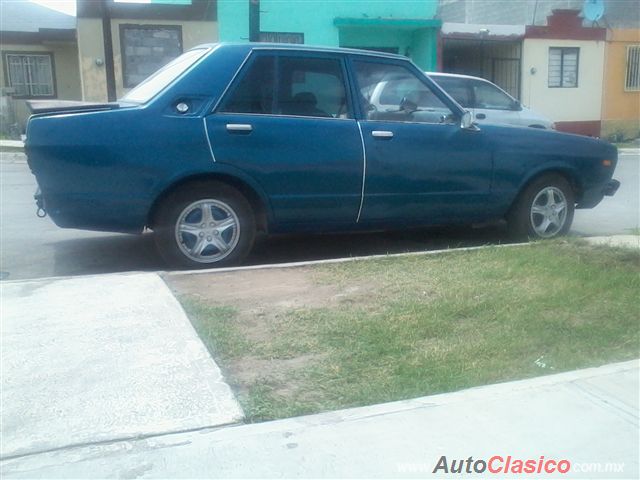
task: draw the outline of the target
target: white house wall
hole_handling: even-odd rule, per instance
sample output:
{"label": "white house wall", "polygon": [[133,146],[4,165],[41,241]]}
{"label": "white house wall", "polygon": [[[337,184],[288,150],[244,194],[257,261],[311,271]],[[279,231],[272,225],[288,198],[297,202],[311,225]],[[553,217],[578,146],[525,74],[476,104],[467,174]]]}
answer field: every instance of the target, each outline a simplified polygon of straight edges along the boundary
{"label": "white house wall", "polygon": [[[590,41],[544,39],[526,39],[523,43],[522,68],[522,100],[524,104],[558,122],[591,121],[597,121],[601,120],[605,41]],[[548,73],[549,47],[580,47],[578,69],[578,86],[574,88],[548,88]],[[531,73],[534,68],[536,73]]]}

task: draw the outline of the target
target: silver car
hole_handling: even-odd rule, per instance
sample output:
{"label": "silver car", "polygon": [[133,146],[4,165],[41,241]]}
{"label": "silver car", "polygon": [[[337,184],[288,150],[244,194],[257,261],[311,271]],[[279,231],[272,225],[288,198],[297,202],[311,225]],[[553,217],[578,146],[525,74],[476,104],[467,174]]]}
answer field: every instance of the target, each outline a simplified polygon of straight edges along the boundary
{"label": "silver car", "polygon": [[496,85],[484,79],[478,77],[454,74],[426,72],[429,77],[433,80],[461,105],[472,113],[474,120],[480,124],[484,123],[510,125],[547,129],[555,129],[554,121],[524,106],[517,100]]}

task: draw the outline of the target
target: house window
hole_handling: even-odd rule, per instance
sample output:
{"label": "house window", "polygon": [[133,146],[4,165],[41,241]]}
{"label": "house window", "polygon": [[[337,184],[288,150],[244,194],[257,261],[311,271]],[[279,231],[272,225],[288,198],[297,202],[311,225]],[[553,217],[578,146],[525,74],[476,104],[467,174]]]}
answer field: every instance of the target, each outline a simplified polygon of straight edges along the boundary
{"label": "house window", "polygon": [[15,53],[7,53],[5,57],[8,85],[13,88],[15,97],[30,98],[55,97],[55,91],[52,54],[48,53],[35,53],[31,54]]}
{"label": "house window", "polygon": [[182,54],[182,31],[180,26],[166,25],[128,25],[122,24],[120,28],[120,37],[123,79],[124,88],[132,88],[163,66]]}
{"label": "house window", "polygon": [[277,43],[304,44],[304,33],[277,32],[260,32],[260,42]]}
{"label": "house window", "polygon": [[567,48],[551,47],[549,50],[549,67],[548,86],[554,88],[554,87],[563,88],[573,88],[578,86],[579,48]]}
{"label": "house window", "polygon": [[627,46],[627,53],[625,90],[632,91],[640,90],[640,45]]}

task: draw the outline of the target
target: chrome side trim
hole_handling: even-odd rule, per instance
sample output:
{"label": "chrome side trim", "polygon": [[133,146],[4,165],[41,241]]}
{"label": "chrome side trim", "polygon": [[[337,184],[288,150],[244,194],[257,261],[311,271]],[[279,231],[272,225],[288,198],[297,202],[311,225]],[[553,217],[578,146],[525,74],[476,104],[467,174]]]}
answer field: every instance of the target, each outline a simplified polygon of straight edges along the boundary
{"label": "chrome side trim", "polygon": [[324,120],[331,120],[350,121],[354,121],[354,118],[330,117],[325,117],[293,115],[286,114],[266,113],[252,113],[230,112],[219,112],[215,115],[225,116],[223,115],[232,116],[257,116],[262,117],[285,118],[303,119]]}
{"label": "chrome side trim", "polygon": [[359,223],[362,211],[364,200],[365,189],[366,173],[367,160],[366,155],[366,150],[364,138],[361,126],[359,121],[356,121],[357,124],[361,140],[363,155],[363,171],[362,180],[361,197],[360,204],[356,221],[356,223]]}
{"label": "chrome side trim", "polygon": [[307,48],[303,45],[294,45],[290,46],[282,44],[275,44],[271,45],[257,45],[252,47],[252,50],[290,51],[309,53],[327,53],[347,55],[356,55],[377,57],[398,60],[406,61],[408,57],[398,54],[388,53],[341,47],[337,48],[333,47],[317,47]]}
{"label": "chrome side trim", "polygon": [[228,83],[213,107],[210,113],[215,112],[219,105],[226,95],[231,85],[235,82],[236,78],[247,62],[251,55],[252,51],[251,49],[247,54],[243,61],[238,68],[232,78]]}
{"label": "chrome side trim", "polygon": [[206,123],[206,117],[203,117],[203,123],[204,131],[209,149],[210,154],[213,162],[215,163],[216,161],[209,135]]}

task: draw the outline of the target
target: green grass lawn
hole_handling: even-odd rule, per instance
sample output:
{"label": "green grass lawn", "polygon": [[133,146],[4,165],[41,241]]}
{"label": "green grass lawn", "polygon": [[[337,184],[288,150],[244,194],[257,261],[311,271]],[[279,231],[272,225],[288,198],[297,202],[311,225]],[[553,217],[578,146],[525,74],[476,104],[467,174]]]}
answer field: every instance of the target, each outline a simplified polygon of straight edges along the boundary
{"label": "green grass lawn", "polygon": [[[287,301],[260,308],[239,294],[237,299],[226,297],[222,303],[191,293],[178,295],[198,332],[221,366],[251,422],[415,397],[630,359],[640,356],[640,255],[637,251],[583,245],[574,241],[540,242],[524,247],[495,248],[424,256],[410,256],[316,266],[302,270],[308,285],[308,305],[287,306]],[[203,281],[203,289],[214,291],[217,286]],[[277,274],[287,276],[286,268]]]}

